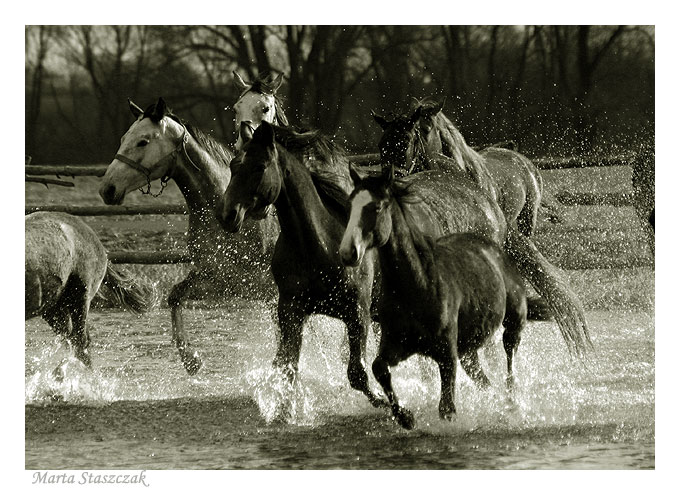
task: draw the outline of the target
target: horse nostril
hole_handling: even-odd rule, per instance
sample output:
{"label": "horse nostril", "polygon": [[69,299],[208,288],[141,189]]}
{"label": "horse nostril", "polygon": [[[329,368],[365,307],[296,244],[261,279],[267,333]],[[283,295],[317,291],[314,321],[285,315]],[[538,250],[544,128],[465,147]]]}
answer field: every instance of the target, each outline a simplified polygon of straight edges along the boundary
{"label": "horse nostril", "polygon": [[102,199],[107,203],[113,201],[115,194],[115,186],[113,185],[109,185],[108,187],[104,188],[101,192]]}

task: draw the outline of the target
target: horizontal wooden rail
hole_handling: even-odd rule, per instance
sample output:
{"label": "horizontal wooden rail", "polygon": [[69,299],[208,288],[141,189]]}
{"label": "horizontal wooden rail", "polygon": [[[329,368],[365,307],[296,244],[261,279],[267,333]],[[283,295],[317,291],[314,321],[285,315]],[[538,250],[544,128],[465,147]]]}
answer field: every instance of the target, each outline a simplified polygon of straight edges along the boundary
{"label": "horizontal wooden rail", "polygon": [[566,157],[547,157],[531,158],[532,162],[541,170],[552,170],[578,168],[599,167],[622,166],[632,166],[634,159],[635,161],[636,154],[632,152],[615,155],[606,156]]}
{"label": "horizontal wooden rail", "polygon": [[188,212],[186,205],[176,205],[161,204],[157,205],[119,206],[83,206],[51,205],[25,206],[25,215],[37,211],[42,211],[63,212],[78,216],[107,216],[130,215],[147,215],[151,214],[160,215],[186,215]]}
{"label": "horizontal wooden rail", "polygon": [[40,175],[73,176],[95,176],[100,177],[104,175],[108,165],[25,165],[25,173],[29,175]]}
{"label": "horizontal wooden rail", "polygon": [[[633,152],[615,155],[576,157],[541,157],[531,158],[537,167],[543,170],[596,167],[621,166],[630,166],[637,155]],[[108,165],[25,165],[25,173],[34,176],[48,175],[65,176],[95,176],[100,177],[104,175]],[[352,162],[359,165],[369,165],[379,163],[380,159],[379,153],[348,155],[348,159]]]}
{"label": "horizontal wooden rail", "polygon": [[632,193],[621,192],[605,193],[591,193],[579,192],[561,191],[555,194],[556,199],[561,203],[565,205],[572,206],[580,205],[581,206],[602,206],[604,205],[620,207],[633,205],[633,200]]}
{"label": "horizontal wooden rail", "polygon": [[190,254],[185,251],[169,251],[165,252],[151,251],[112,251],[108,253],[108,257],[111,262],[117,264],[167,264],[190,263],[192,260]]}

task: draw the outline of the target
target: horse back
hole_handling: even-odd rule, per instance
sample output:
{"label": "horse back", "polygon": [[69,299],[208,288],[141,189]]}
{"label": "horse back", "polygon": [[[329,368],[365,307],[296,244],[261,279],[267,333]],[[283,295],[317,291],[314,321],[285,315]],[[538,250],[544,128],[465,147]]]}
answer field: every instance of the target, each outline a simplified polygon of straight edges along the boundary
{"label": "horse back", "polygon": [[408,199],[403,202],[405,213],[410,215],[412,222],[419,227],[423,234],[435,238],[454,233],[472,232],[499,244],[504,242],[507,227],[503,213],[490,195],[475,184],[465,174],[439,171],[426,171],[409,176],[403,179],[408,185],[409,195],[414,199]]}
{"label": "horse back", "polygon": [[58,296],[57,292],[65,286],[69,278],[73,276],[77,277],[83,285],[89,289],[90,297],[96,293],[106,272],[107,260],[106,251],[95,233],[85,222],[69,214],[54,212],[36,212],[25,217],[25,265],[27,277],[33,280],[39,280],[43,299]]}

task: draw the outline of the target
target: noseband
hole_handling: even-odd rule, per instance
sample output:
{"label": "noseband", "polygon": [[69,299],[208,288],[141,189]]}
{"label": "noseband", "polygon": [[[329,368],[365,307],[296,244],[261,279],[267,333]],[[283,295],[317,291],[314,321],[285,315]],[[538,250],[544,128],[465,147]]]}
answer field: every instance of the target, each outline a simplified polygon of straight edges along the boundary
{"label": "noseband", "polygon": [[170,173],[173,167],[169,167],[165,174],[161,177],[161,189],[157,194],[151,193],[151,186],[150,169],[154,168],[160,163],[169,158],[176,157],[179,152],[182,151],[187,160],[198,170],[200,169],[189,156],[186,147],[189,136],[185,125],[180,122],[183,129],[183,133],[179,143],[172,151],[158,160],[149,168],[145,167],[140,163],[121,154],[116,154],[114,158],[124,163],[142,174],[146,179],[147,183],[146,190],[139,189],[142,194],[147,194],[156,197],[160,196],[171,178]]}

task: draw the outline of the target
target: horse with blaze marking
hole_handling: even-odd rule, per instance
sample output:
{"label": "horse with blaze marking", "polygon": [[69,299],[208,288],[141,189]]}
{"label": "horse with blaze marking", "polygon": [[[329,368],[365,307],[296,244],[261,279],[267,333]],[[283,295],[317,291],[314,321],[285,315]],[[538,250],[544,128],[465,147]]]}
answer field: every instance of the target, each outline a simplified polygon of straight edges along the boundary
{"label": "horse with blaze marking", "polygon": [[362,177],[352,168],[355,188],[351,196],[351,213],[339,250],[342,261],[349,266],[358,265],[369,250],[377,249],[383,283],[378,313],[381,329],[379,350],[372,366],[373,373],[385,392],[394,416],[401,426],[410,430],[415,425],[412,413],[400,405],[392,385],[389,368],[417,353],[433,358],[439,366],[441,383],[440,417],[451,420],[456,411],[454,402],[456,370],[459,357],[466,372],[481,387],[489,386],[489,382],[480,365],[477,352],[501,324],[505,327],[503,342],[507,357],[507,388],[513,390],[512,362],[527,316],[526,298],[522,278],[508,257],[498,245],[475,233],[456,233],[436,239],[424,233],[407,204],[417,201],[415,181],[395,181],[393,167],[387,166],[380,177]]}

